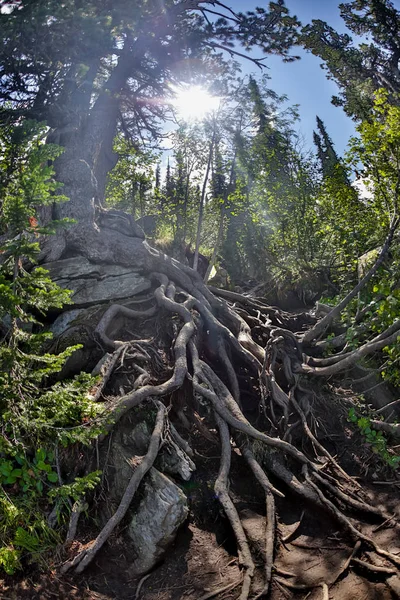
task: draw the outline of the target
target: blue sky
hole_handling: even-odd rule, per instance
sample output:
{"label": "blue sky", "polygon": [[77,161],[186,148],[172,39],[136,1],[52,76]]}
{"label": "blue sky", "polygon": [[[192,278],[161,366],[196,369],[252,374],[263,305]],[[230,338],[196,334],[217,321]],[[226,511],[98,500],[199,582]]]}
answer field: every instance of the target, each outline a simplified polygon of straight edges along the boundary
{"label": "blue sky", "polygon": [[[264,62],[269,68],[267,72],[271,78],[270,87],[279,94],[286,94],[289,98],[289,104],[300,104],[299,108],[301,121],[298,128],[303,135],[308,146],[312,146],[312,132],[316,125],[315,119],[316,114],[323,120],[339,154],[344,152],[349,138],[354,132],[354,124],[345,114],[341,108],[335,107],[331,104],[331,97],[339,91],[336,84],[326,78],[325,72],[320,68],[321,60],[297,47],[293,52],[301,56],[301,60],[291,63],[283,63],[279,57],[271,56]],[[312,19],[320,19],[325,21],[340,32],[347,31],[339,12],[339,0],[286,0],[285,4],[289,9],[291,14],[295,14],[303,24],[310,23]],[[258,6],[267,7],[269,3],[265,0],[231,0],[228,4],[235,10],[244,12]],[[243,72],[253,71],[253,66],[243,64]],[[259,69],[254,66],[254,73],[258,75]],[[260,56],[260,52],[254,51],[254,56]]]}

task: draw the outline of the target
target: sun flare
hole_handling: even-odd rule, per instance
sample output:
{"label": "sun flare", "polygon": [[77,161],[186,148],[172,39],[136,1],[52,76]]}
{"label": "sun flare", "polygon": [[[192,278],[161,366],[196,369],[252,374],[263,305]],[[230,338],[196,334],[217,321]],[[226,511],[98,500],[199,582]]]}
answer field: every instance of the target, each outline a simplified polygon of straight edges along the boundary
{"label": "sun flare", "polygon": [[209,94],[207,90],[199,86],[191,86],[186,88],[178,88],[174,90],[176,94],[172,104],[177,114],[178,118],[189,121],[192,120],[202,120],[209,114],[218,109],[220,102],[220,98]]}

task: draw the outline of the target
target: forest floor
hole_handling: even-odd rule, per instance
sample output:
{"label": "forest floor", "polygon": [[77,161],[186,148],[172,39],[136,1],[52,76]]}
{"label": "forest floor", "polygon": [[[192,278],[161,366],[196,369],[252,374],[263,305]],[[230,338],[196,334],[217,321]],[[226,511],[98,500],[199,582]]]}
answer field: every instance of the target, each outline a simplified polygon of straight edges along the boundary
{"label": "forest floor", "polygon": [[[0,600],[50,600],[55,598],[69,600],[206,600],[212,597],[218,600],[235,600],[239,597],[242,575],[233,532],[215,495],[214,486],[220,466],[220,444],[212,415],[204,403],[201,417],[209,433],[206,438],[195,426],[190,432],[184,430],[172,419],[183,438],[189,438],[197,468],[190,481],[179,484],[187,497],[190,511],[189,517],[163,561],[144,579],[133,577],[131,570],[133,551],[124,532],[127,521],[123,520],[83,575],[60,575],[60,566],[66,558],[65,551],[54,559],[54,551],[47,570],[27,566],[22,575],[0,579]],[[387,600],[400,597],[400,592],[393,589],[399,580],[387,586],[388,574],[366,572],[364,567],[352,561],[345,567],[354,547],[354,541],[325,513],[294,495],[271,476],[271,482],[287,495],[276,499],[277,526],[278,530],[270,600]],[[357,398],[346,386],[343,377],[336,381],[319,380],[312,387],[312,426],[319,440],[350,476],[357,478],[368,493],[370,504],[400,518],[400,478],[368,446],[360,433],[347,419],[349,409]],[[263,589],[265,545],[265,493],[249,472],[249,468],[238,450],[233,448],[230,475],[230,494],[242,520],[256,564],[250,599]],[[380,521],[358,513],[353,522],[379,545],[393,554],[400,554],[400,538],[390,523]],[[166,340],[163,323],[173,323],[160,312],[156,321],[142,321],[140,335],[162,340],[166,348],[170,347],[173,331]],[[79,532],[79,542],[68,549],[72,557],[81,545],[94,540],[99,530],[99,521],[92,517]],[[256,427],[262,425],[256,396],[247,393],[245,417]],[[363,561],[380,568],[389,564],[371,553],[363,551]],[[299,435],[299,448],[309,453],[308,440]],[[120,382],[117,377],[113,384],[118,391]],[[328,584],[329,596],[320,584]],[[352,515],[346,508],[346,513],[351,519]],[[282,579],[291,587],[281,584]]]}
{"label": "forest floor", "polygon": [[[238,597],[241,579],[234,537],[215,497],[213,487],[219,468],[219,446],[193,431],[191,442],[194,449],[197,468],[190,481],[181,485],[189,500],[190,516],[164,560],[142,583],[138,594],[139,579],[130,575],[130,553],[123,526],[116,532],[91,566],[79,577],[58,575],[55,564],[48,573],[28,572],[21,578],[8,578],[0,583],[0,600],[50,600],[54,598],[92,600],[204,600],[217,588],[228,588],[215,597],[219,600],[232,600]],[[351,553],[354,544],[327,516],[288,493],[285,499],[277,498],[278,538],[275,566],[293,574],[287,581],[305,586],[334,581]],[[315,408],[321,431],[320,438],[332,453],[336,454],[341,465],[353,476],[362,476],[363,483],[368,490],[372,505],[384,508],[390,513],[400,515],[400,483],[394,481],[394,477],[346,421],[346,391],[332,388],[320,392]],[[251,594],[263,588],[263,565],[265,516],[265,498],[261,488],[254,484],[241,457],[234,450],[231,473],[231,492],[251,543],[257,567]],[[385,575],[366,573],[363,568],[352,563],[329,589],[329,599],[334,600],[389,600],[400,596],[385,584]],[[362,531],[374,537],[375,541],[395,554],[400,553],[400,540],[395,529],[383,527],[377,532],[378,522],[365,521]],[[320,600],[324,599],[322,587],[291,590],[274,581],[269,598],[273,600],[301,599]],[[336,396],[336,413],[324,414],[324,392]],[[329,418],[329,434],[322,433]],[[93,531],[87,530],[88,542],[93,536]],[[393,483],[379,483],[382,479]]]}

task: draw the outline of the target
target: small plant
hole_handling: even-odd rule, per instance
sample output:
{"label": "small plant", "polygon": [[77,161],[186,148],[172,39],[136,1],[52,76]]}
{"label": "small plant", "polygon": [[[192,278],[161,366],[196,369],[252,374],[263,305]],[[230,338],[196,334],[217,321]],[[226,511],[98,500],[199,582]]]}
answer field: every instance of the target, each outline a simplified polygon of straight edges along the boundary
{"label": "small plant", "polygon": [[43,490],[44,481],[54,483],[58,481],[57,473],[53,469],[51,464],[54,460],[54,456],[52,452],[46,452],[46,449],[41,448],[36,451],[32,461],[28,460],[26,456],[22,454],[16,454],[13,460],[0,459],[0,483],[3,485],[11,485],[16,486],[24,493],[28,492],[33,493],[34,487],[40,494]]}
{"label": "small plant", "polygon": [[370,416],[358,415],[355,408],[351,408],[348,413],[348,418],[349,422],[356,424],[358,428],[364,437],[366,442],[371,445],[372,450],[377,454],[392,468],[397,468],[400,463],[400,456],[393,455],[389,452],[386,438],[382,432],[374,429]]}

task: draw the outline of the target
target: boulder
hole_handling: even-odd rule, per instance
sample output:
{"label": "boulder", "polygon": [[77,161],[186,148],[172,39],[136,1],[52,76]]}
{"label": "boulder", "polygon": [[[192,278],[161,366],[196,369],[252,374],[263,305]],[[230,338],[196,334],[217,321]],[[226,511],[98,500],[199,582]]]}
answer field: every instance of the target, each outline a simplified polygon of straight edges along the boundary
{"label": "boulder", "polygon": [[151,287],[150,281],[131,268],[125,267],[119,265],[97,264],[92,263],[83,257],[74,257],[42,265],[48,270],[53,281],[63,288],[72,290],[72,300],[74,305],[82,307],[130,297],[137,295]]}
{"label": "boulder", "polygon": [[[136,425],[128,427],[123,423],[114,434],[110,456],[114,471],[112,482],[110,500],[114,505],[120,501],[125,491],[133,472],[130,461],[133,456],[142,456],[147,453],[153,426],[149,424],[143,416],[144,412],[137,415],[138,421]],[[184,481],[188,481],[196,467],[189,457],[175,444],[167,441],[160,450],[155,465],[159,470],[172,476],[177,476]],[[110,514],[106,512],[106,517],[109,518]]]}
{"label": "boulder", "polygon": [[49,329],[53,333],[54,337],[57,337],[64,333],[67,329],[71,328],[73,323],[83,311],[82,309],[73,309],[60,314],[52,324]]}
{"label": "boulder", "polygon": [[135,551],[136,557],[129,570],[133,576],[139,576],[149,571],[159,562],[167,548],[174,540],[178,530],[188,516],[188,510],[186,497],[176,484],[154,468],[151,468],[145,479],[144,492],[142,499],[128,527],[128,534],[132,541]]}
{"label": "boulder", "polygon": [[184,481],[189,481],[193,473],[196,469],[196,466],[190,458],[177,444],[166,443],[157,458],[156,464],[160,469],[163,472],[173,476],[177,476]]}

